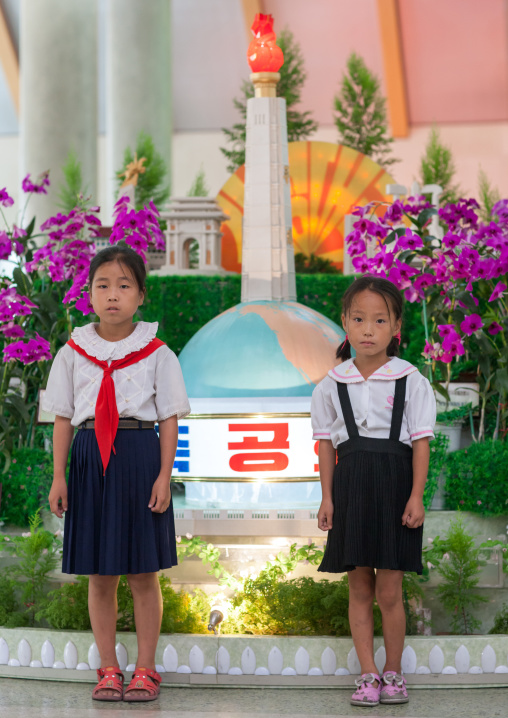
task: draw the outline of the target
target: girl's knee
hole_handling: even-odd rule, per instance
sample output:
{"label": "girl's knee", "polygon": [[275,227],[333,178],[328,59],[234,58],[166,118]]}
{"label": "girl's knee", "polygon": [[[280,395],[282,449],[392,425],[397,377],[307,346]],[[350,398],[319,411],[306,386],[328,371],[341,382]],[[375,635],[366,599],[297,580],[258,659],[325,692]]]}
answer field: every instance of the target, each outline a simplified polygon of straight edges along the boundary
{"label": "girl's knee", "polygon": [[117,590],[119,580],[119,576],[105,576],[94,574],[89,576],[89,591],[95,594],[107,596],[111,594],[115,594]]}
{"label": "girl's knee", "polygon": [[349,573],[349,589],[350,601],[355,603],[372,604],[375,596],[375,589],[374,578],[367,572],[362,573],[354,571],[356,572],[353,578]]}
{"label": "girl's knee", "polygon": [[154,589],[158,589],[159,584],[158,581],[158,577],[156,573],[144,573],[140,574],[128,574],[126,578],[131,589],[131,591],[150,591]]}
{"label": "girl's knee", "polygon": [[402,592],[399,586],[382,586],[380,587],[376,586],[376,599],[381,611],[386,610],[390,610],[402,604]]}

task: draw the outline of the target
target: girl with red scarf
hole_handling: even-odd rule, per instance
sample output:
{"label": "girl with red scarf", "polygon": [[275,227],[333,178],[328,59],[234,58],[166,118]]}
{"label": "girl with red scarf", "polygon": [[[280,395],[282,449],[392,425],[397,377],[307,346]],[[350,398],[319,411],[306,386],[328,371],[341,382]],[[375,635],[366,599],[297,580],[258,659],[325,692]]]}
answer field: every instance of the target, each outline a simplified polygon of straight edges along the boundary
{"label": "girl with red scarf", "polygon": [[[104,701],[144,701],[157,699],[161,677],[155,670],[155,653],[162,615],[162,602],[157,572],[177,564],[170,482],[177,443],[178,420],[191,412],[180,367],[175,355],[156,335],[158,324],[132,320],[144,300],[146,271],[143,259],[127,246],[116,245],[100,251],[92,261],[89,274],[90,300],[99,322],[74,329],[70,341],[58,352],[52,367],[43,403],[44,409],[55,414],[53,441],[54,478],[49,497],[51,511],[65,520],[62,572],[89,576],[89,613],[101,664],[92,698]],[[125,692],[115,650],[117,602],[116,595],[120,575],[126,575],[132,592],[138,643],[138,658],[134,675]],[[65,476],[68,454],[72,444],[68,483]],[[154,429],[155,421],[159,426],[159,437]]]}

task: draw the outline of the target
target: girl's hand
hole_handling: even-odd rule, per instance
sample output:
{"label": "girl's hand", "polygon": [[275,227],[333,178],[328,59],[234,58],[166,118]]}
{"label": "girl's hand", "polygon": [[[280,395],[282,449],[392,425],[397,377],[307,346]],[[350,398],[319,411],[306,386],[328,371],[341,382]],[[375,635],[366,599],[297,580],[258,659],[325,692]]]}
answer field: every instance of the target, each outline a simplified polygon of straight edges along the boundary
{"label": "girl's hand", "polygon": [[332,527],[332,521],[334,510],[333,502],[330,498],[329,500],[322,500],[317,516],[318,520],[318,528],[323,531],[329,531]]}
{"label": "girl's hand", "polygon": [[420,498],[411,496],[406,505],[404,513],[402,517],[402,525],[412,529],[420,527],[423,524],[425,516],[425,512],[422,499]]}
{"label": "girl's hand", "polygon": [[159,513],[164,513],[169,507],[171,499],[171,493],[170,480],[165,476],[159,475],[153,486],[151,495],[148,507],[151,508],[152,512]]}
{"label": "girl's hand", "polygon": [[59,518],[62,518],[68,507],[67,490],[67,486],[65,478],[57,480],[54,479],[51,488],[48,499],[49,499],[50,508],[51,512]]}

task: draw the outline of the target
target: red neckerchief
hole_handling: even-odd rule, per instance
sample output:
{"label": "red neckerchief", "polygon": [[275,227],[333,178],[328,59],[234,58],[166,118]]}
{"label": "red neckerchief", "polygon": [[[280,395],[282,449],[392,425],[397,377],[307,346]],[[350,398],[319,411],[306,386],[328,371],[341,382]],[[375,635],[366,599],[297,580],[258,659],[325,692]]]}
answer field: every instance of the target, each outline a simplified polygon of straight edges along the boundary
{"label": "red neckerchief", "polygon": [[111,452],[115,453],[114,443],[119,421],[119,416],[117,408],[114,382],[111,375],[113,371],[127,367],[147,357],[165,343],[159,339],[155,338],[143,348],[127,355],[121,359],[112,361],[110,365],[106,361],[100,360],[95,357],[91,356],[71,339],[67,343],[76,351],[104,370],[103,376],[95,408],[95,431],[105,475]]}

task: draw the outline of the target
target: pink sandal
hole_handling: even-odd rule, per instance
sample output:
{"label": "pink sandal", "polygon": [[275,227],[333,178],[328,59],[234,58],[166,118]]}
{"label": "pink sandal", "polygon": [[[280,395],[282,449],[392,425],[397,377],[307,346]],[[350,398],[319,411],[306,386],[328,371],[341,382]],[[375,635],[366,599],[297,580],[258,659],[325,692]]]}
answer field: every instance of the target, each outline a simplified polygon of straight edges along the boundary
{"label": "pink sandal", "polygon": [[124,702],[144,702],[156,700],[160,692],[160,688],[161,678],[160,674],[155,671],[147,669],[143,667],[137,667],[134,672],[131,680],[124,694]]}
{"label": "pink sandal", "polygon": [[[97,674],[99,681],[92,693],[92,699],[99,701],[108,701],[113,702],[122,701],[123,697],[123,688],[124,676],[118,667],[108,667],[97,669]],[[100,690],[108,690],[115,691],[114,695],[99,695]]]}
{"label": "pink sandal", "polygon": [[[379,703],[379,699],[381,687],[381,682],[379,677],[377,674],[369,673],[360,675],[362,676],[354,682],[358,689],[353,694],[350,701],[352,705],[370,707],[377,706]],[[375,681],[377,681],[378,685],[374,686]]]}
{"label": "pink sandal", "polygon": [[387,704],[394,704],[407,703],[409,700],[408,694],[406,688],[406,680],[402,675],[392,671],[386,671],[382,677],[382,686],[380,694],[380,703]]}

